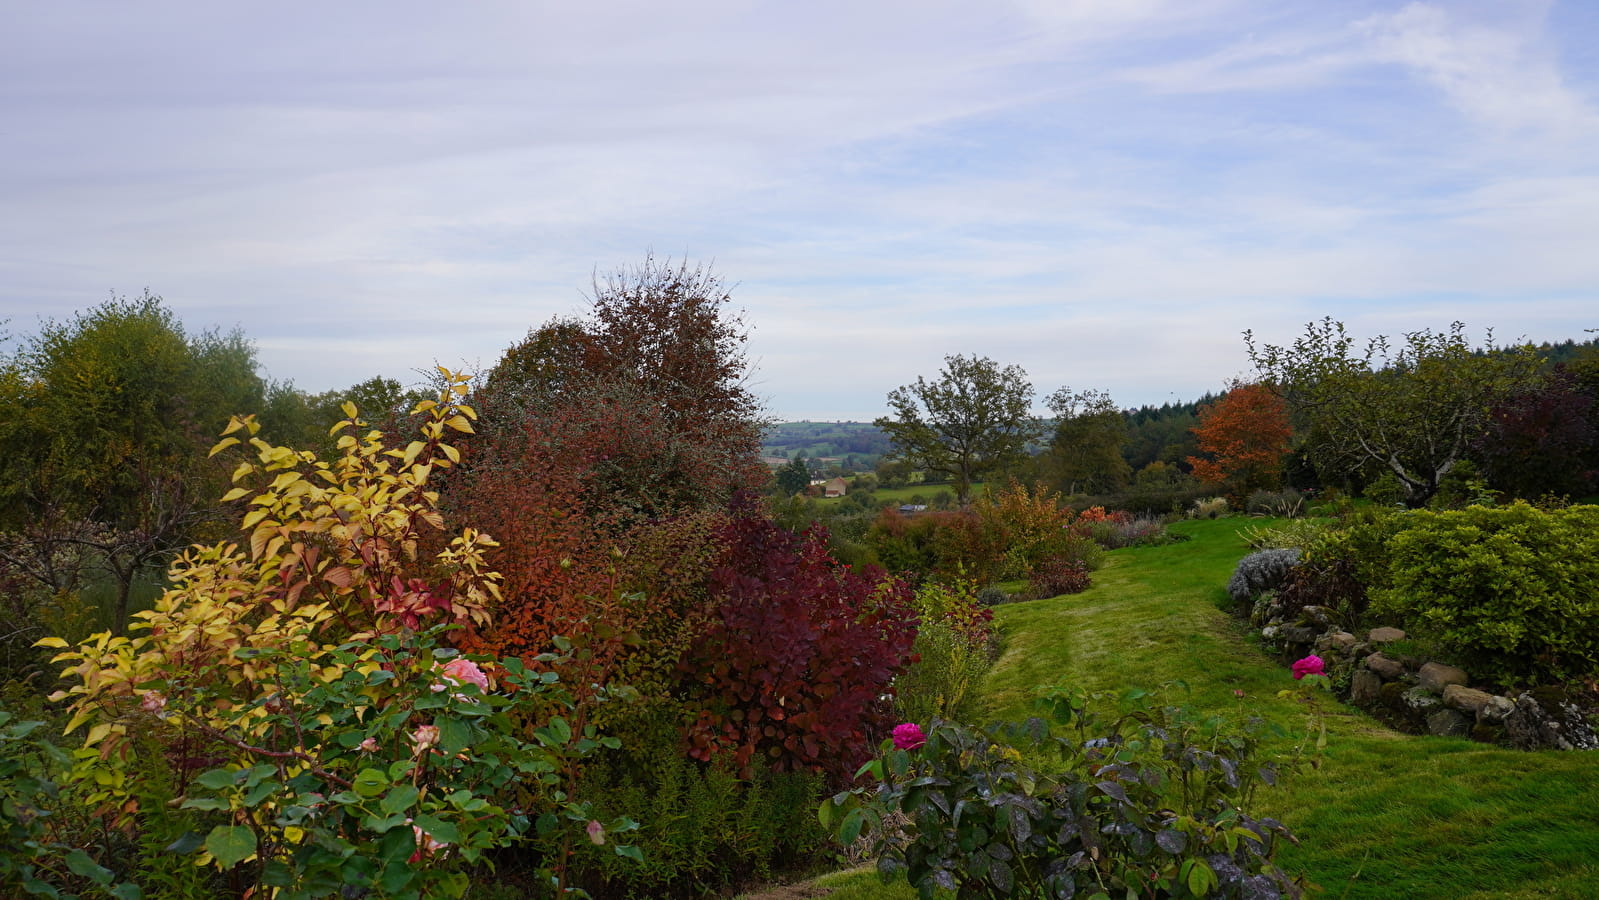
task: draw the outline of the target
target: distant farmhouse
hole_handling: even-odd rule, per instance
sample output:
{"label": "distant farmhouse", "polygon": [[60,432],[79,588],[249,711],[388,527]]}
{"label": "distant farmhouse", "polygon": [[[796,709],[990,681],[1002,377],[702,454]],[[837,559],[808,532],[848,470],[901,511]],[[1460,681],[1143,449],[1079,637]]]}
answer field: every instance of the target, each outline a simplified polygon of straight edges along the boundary
{"label": "distant farmhouse", "polygon": [[843,477],[836,477],[832,479],[820,479],[812,481],[808,493],[829,498],[841,497],[846,495],[849,486]]}

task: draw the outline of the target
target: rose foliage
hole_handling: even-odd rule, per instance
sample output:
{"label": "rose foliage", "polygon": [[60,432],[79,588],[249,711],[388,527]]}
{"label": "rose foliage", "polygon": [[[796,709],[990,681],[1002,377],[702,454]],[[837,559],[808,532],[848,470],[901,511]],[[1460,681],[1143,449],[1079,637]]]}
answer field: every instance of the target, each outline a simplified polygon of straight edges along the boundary
{"label": "rose foliage", "polygon": [[903,875],[924,899],[949,890],[963,898],[1055,897],[1299,897],[1304,887],[1272,863],[1280,840],[1293,840],[1281,823],[1248,813],[1255,785],[1275,783],[1279,766],[1259,758],[1260,721],[1237,730],[1178,708],[1141,702],[1142,691],[1123,696],[1126,711],[1111,719],[1089,711],[1112,698],[1053,691],[1040,704],[1060,730],[1055,735],[1042,717],[982,730],[936,719],[923,732],[925,742],[885,740],[880,757],[862,768],[874,786],[840,793],[822,804],[819,815],[849,845],[866,833],[885,881]]}

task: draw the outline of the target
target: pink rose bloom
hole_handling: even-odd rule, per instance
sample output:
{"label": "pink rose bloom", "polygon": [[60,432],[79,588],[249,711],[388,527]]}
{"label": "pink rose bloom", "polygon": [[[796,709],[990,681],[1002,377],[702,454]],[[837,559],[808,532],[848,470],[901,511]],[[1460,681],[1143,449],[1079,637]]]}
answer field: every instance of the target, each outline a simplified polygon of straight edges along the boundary
{"label": "pink rose bloom", "polygon": [[604,845],[605,841],[605,831],[603,826],[599,821],[591,820],[586,827],[586,832],[591,842],[597,845]]}
{"label": "pink rose bloom", "polygon": [[412,733],[410,737],[415,753],[420,754],[437,744],[440,736],[438,727],[431,725],[423,725],[417,727]]}
{"label": "pink rose bloom", "polygon": [[895,727],[892,732],[893,743],[896,749],[903,750],[912,750],[922,747],[925,743],[925,735],[915,723],[905,723]]}
{"label": "pink rose bloom", "polygon": [[379,749],[379,745],[375,738],[369,737],[360,742],[359,748],[364,752],[370,753],[375,752]]}
{"label": "pink rose bloom", "polygon": [[1324,662],[1319,656],[1310,655],[1292,664],[1293,679],[1299,680],[1308,675],[1325,675]]}
{"label": "pink rose bloom", "polygon": [[443,673],[445,678],[458,685],[468,683],[477,685],[482,692],[487,693],[489,689],[489,683],[486,675],[477,664],[465,658],[458,657],[451,660],[444,668]]}

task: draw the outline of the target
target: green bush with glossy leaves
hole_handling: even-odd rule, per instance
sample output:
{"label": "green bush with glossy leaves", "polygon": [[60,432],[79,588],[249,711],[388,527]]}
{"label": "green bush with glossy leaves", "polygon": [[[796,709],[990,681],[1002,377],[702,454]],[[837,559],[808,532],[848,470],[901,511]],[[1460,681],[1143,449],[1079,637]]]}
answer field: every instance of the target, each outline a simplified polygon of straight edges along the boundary
{"label": "green bush with glossy leaves", "polygon": [[[1276,782],[1279,764],[1261,758],[1259,737],[1269,726],[1257,721],[1236,730],[1215,717],[1199,717],[1181,708],[1139,701],[1113,718],[1091,712],[1109,699],[1056,690],[1040,702],[1060,733],[1041,717],[981,730],[935,719],[924,731],[922,744],[885,742],[881,756],[862,769],[876,781],[875,787],[840,793],[823,804],[819,817],[838,829],[840,840],[850,844],[866,833],[885,881],[903,875],[924,899],[952,890],[961,898],[1256,897],[1299,896],[1304,886],[1272,863],[1279,841],[1293,839],[1279,822],[1248,813],[1256,784]],[[1122,699],[1148,700],[1138,693]]]}
{"label": "green bush with glossy leaves", "polygon": [[1448,511],[1411,510],[1384,544],[1388,570],[1370,592],[1372,613],[1439,642],[1475,675],[1507,685],[1546,683],[1599,676],[1599,506],[1577,506],[1546,511],[1519,501],[1506,507],[1474,507]]}

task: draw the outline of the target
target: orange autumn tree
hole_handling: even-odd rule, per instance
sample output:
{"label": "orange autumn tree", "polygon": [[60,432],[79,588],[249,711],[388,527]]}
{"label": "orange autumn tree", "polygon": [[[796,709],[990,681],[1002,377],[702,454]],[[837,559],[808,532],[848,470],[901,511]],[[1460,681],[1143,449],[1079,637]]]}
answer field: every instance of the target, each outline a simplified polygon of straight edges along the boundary
{"label": "orange autumn tree", "polygon": [[1240,501],[1254,490],[1280,487],[1284,459],[1289,451],[1292,433],[1286,401],[1264,384],[1235,383],[1221,399],[1200,409],[1198,415],[1199,424],[1193,429],[1199,448],[1207,457],[1188,457],[1194,475],[1206,483],[1226,484],[1232,497]]}

